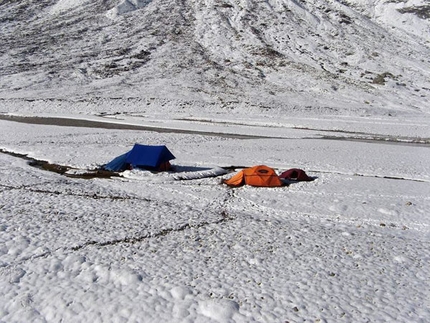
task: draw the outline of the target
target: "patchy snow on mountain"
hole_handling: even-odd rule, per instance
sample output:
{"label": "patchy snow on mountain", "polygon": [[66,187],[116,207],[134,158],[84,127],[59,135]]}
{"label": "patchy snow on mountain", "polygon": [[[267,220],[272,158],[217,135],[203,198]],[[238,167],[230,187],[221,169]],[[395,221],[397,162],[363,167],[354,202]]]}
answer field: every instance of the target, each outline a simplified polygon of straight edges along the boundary
{"label": "patchy snow on mountain", "polygon": [[144,7],[149,4],[152,0],[123,0],[123,1],[113,8],[109,10],[106,14],[108,18],[115,19],[117,16],[125,14],[139,9]]}
{"label": "patchy snow on mountain", "polygon": [[[72,98],[80,100],[90,97],[138,98],[160,98],[174,100],[194,100],[203,103],[214,102],[220,104],[240,103],[272,107],[296,106],[343,107],[356,108],[371,106],[380,111],[389,109],[418,111],[427,110],[430,48],[428,36],[429,32],[428,5],[423,1],[286,1],[264,2],[245,1],[237,2],[113,1],[86,2],[21,1],[20,5],[9,2],[1,4],[2,35],[0,94],[2,98]],[[47,16],[42,13],[52,8],[63,8],[59,14]]]}
{"label": "patchy snow on mountain", "polygon": [[58,0],[52,7],[49,12],[54,15],[57,14],[68,11],[80,6],[85,3],[90,2],[87,0]]}

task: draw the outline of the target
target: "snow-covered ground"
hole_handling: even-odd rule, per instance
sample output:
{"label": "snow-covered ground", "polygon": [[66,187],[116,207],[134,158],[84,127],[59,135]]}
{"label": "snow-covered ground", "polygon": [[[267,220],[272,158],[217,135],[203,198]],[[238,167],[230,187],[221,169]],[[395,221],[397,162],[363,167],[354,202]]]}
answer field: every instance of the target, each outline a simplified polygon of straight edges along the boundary
{"label": "snow-covered ground", "polygon": [[[1,235],[0,276],[0,317],[3,322],[265,322],[427,322],[430,318],[430,215],[429,145],[403,142],[332,140],[323,138],[324,132],[296,129],[286,123],[262,124],[239,117],[229,123],[213,122],[205,130],[214,134],[184,133],[52,126],[0,121],[0,149],[27,154],[31,157],[78,168],[93,168],[128,150],[136,142],[147,144],[166,144],[177,158],[173,164],[189,171],[197,171],[221,166],[266,164],[280,171],[294,167],[303,168],[316,181],[296,183],[280,188],[245,187],[232,189],[220,184],[221,179],[232,175],[190,180],[175,180],[175,174],[129,170],[120,178],[87,180],[70,178],[29,166],[26,160],[0,153],[0,225]],[[152,116],[157,127],[178,129],[178,121]],[[384,128],[385,122],[373,123],[368,132],[390,134]],[[198,122],[182,120],[182,130],[201,130]],[[247,140],[233,134],[250,135]],[[265,138],[251,137],[265,134]]]}

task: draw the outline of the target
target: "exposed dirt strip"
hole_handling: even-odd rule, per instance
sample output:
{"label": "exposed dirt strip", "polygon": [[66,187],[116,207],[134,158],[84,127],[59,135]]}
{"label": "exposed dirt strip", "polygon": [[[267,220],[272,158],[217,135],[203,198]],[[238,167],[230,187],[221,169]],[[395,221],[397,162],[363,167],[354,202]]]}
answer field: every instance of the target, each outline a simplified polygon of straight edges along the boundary
{"label": "exposed dirt strip", "polygon": [[32,124],[51,125],[55,126],[78,127],[98,128],[107,129],[132,130],[157,132],[164,133],[172,133],[195,134],[210,136],[222,137],[240,139],[249,139],[270,138],[272,137],[249,135],[223,133],[218,133],[194,130],[189,130],[155,127],[139,125],[135,125],[98,121],[68,118],[48,117],[31,117],[19,116],[1,115],[0,113],[0,120],[4,120],[23,123]]}
{"label": "exposed dirt strip", "polygon": [[34,159],[26,155],[0,149],[0,153],[8,154],[9,155],[27,160],[29,165],[35,167],[48,171],[54,172],[68,177],[75,178],[91,179],[92,178],[108,178],[121,176],[116,172],[114,172],[101,169],[87,170],[82,170],[82,173],[76,174],[66,173],[74,168],[68,166],[56,164],[52,164],[46,161]]}
{"label": "exposed dirt strip", "polygon": [[[330,136],[321,134],[316,136],[298,138],[255,135],[214,132],[204,131],[189,129],[178,129],[126,124],[91,120],[51,117],[38,117],[16,116],[0,114],[0,120],[10,121],[29,124],[35,124],[59,126],[72,127],[80,127],[125,130],[148,131],[163,133],[194,134],[208,136],[229,138],[238,139],[282,139],[286,140],[307,139],[312,139],[335,140],[361,142],[369,143],[390,144],[425,147],[430,148],[430,138],[391,137],[393,136],[374,135],[358,132],[348,132],[344,131],[300,128],[295,128],[298,130],[308,130],[324,132],[341,133],[349,135],[347,136]],[[370,139],[368,136],[372,136]]]}

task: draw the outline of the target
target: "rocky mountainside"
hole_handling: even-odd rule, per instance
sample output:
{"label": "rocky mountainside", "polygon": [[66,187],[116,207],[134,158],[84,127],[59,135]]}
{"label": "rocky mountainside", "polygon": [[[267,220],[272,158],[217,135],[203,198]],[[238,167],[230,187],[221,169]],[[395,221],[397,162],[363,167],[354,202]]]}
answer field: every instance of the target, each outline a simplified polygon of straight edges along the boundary
{"label": "rocky mountainside", "polygon": [[96,97],[111,98],[151,98],[190,101],[225,105],[245,103],[269,107],[286,105],[293,106],[357,109],[373,107],[386,111],[429,111],[430,83],[430,4],[425,0],[269,0],[265,1],[243,0],[27,0],[18,1],[3,0],[0,4],[0,98],[50,98],[79,100]]}

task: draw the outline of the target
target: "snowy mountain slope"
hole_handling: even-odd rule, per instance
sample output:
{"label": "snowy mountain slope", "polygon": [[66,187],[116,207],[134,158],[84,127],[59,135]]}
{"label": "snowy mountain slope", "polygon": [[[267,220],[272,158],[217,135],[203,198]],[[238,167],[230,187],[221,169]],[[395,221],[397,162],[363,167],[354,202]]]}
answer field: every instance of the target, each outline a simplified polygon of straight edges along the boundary
{"label": "snowy mountain slope", "polygon": [[351,109],[381,109],[428,112],[430,89],[430,36],[429,6],[424,0],[406,1],[322,1],[318,0],[304,1],[231,1],[227,0],[187,1],[161,0],[90,1],[52,0],[26,1],[3,1],[0,5],[0,75],[0,98],[84,98],[93,97],[186,99],[200,102],[235,103],[241,102],[272,107],[297,105],[324,106]]}

